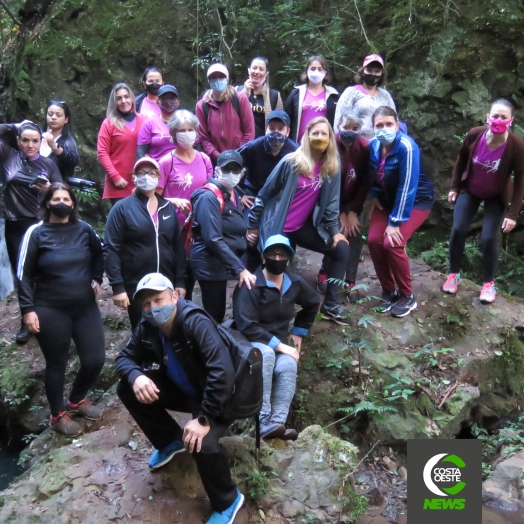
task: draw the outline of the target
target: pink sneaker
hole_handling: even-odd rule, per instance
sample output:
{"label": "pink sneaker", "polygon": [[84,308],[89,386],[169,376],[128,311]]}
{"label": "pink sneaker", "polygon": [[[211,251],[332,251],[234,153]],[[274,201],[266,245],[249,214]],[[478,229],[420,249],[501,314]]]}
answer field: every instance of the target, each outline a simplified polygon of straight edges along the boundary
{"label": "pink sneaker", "polygon": [[495,283],[492,281],[483,284],[480,294],[480,301],[485,304],[493,303],[496,298],[496,292]]}
{"label": "pink sneaker", "polygon": [[450,273],[447,278],[446,282],[442,286],[442,291],[449,294],[456,294],[461,281],[460,274],[456,273]]}

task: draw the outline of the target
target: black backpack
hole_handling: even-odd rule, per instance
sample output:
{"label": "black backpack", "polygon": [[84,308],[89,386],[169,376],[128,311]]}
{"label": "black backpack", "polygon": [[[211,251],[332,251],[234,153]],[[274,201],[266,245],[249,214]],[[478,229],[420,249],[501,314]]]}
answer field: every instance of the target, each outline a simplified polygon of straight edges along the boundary
{"label": "black backpack", "polygon": [[[235,111],[239,118],[240,120],[241,116],[240,103],[237,95],[235,94],[234,94],[231,99],[232,104]],[[210,109],[210,106],[208,102],[204,101],[203,102],[202,107],[204,115],[206,122],[208,121],[208,117]]]}
{"label": "black backpack", "polygon": [[201,307],[189,305],[180,312],[182,325],[187,315],[194,311],[199,311],[211,319],[229,350],[236,373],[234,385],[229,399],[224,406],[224,410],[221,416],[227,420],[232,420],[256,417],[257,448],[259,447],[260,433],[258,416],[262,406],[263,385],[262,368],[262,355],[259,349],[255,348],[239,331],[232,329],[231,324],[222,325],[218,324]]}

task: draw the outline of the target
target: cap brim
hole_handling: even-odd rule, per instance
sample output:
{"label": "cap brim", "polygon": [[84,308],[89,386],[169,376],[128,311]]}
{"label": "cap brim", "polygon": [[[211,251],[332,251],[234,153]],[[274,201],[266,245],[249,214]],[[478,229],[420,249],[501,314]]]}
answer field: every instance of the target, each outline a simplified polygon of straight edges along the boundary
{"label": "cap brim", "polygon": [[264,254],[269,250],[277,246],[284,248],[287,251],[291,258],[294,258],[295,253],[293,249],[289,246],[285,244],[281,243],[274,243],[269,246],[265,249],[263,250],[262,254]]}
{"label": "cap brim", "polygon": [[134,299],[138,298],[139,294],[146,290],[161,292],[171,288],[167,287],[156,286],[152,286],[150,287],[144,287],[134,293],[133,298]]}

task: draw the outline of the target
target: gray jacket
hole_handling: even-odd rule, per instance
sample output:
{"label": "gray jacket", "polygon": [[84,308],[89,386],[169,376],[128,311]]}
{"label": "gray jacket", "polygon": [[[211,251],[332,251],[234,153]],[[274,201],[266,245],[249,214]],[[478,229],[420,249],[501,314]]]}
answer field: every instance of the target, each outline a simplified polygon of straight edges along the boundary
{"label": "gray jacket", "polygon": [[[265,184],[258,194],[254,203],[248,214],[248,229],[259,229],[259,247],[261,251],[267,238],[276,234],[282,234],[289,208],[296,191],[300,174],[296,170],[295,160],[288,155],[282,159],[269,176]],[[323,181],[320,198],[313,212],[313,223],[322,239],[327,243],[332,236],[340,232],[339,216],[340,172]]]}

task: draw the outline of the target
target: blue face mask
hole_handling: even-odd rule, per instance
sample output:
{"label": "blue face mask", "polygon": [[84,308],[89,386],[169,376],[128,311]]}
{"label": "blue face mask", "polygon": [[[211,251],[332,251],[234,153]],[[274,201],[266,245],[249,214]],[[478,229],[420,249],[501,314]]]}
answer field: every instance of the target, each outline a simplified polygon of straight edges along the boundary
{"label": "blue face mask", "polygon": [[352,131],[341,131],[343,130],[339,131],[339,136],[342,143],[346,145],[351,145],[356,141],[360,134]]}
{"label": "blue face mask", "polygon": [[375,130],[375,136],[379,142],[383,145],[387,145],[392,143],[395,139],[397,131],[395,127],[386,128]]}
{"label": "blue face mask", "polygon": [[162,306],[153,306],[147,311],[143,312],[142,316],[146,321],[155,326],[161,326],[165,324],[169,319],[172,315],[175,310],[175,306],[171,300],[168,305]]}
{"label": "blue face mask", "polygon": [[272,132],[274,133],[268,133],[266,136],[267,141],[269,145],[270,146],[275,148],[283,145],[286,139],[286,136],[281,133],[277,132]]}
{"label": "blue face mask", "polygon": [[210,80],[210,86],[213,91],[218,93],[222,93],[227,87],[229,81],[225,78],[218,78],[220,79],[216,79]]}

